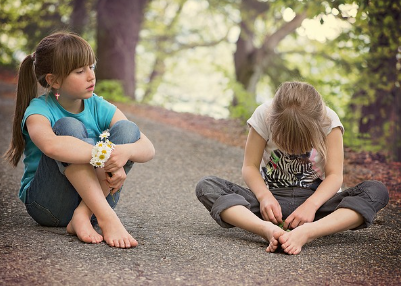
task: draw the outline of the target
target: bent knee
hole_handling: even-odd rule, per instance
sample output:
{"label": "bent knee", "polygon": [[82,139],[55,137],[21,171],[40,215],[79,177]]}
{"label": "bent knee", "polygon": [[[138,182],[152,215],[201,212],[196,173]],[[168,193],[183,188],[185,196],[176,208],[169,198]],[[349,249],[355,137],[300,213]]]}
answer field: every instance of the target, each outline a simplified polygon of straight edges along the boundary
{"label": "bent knee", "polygon": [[89,137],[86,129],[83,123],[77,119],[72,117],[65,117],[56,121],[54,125],[53,126],[53,130],[56,135],[72,136],[80,139]]}
{"label": "bent knee", "polygon": [[140,130],[138,126],[133,122],[128,120],[121,120],[117,122],[111,127],[110,132],[111,136],[110,137],[110,141],[117,144],[122,144],[133,143],[139,140],[140,138]]}
{"label": "bent knee", "polygon": [[387,203],[389,200],[389,192],[387,188],[382,182],[374,180],[369,180],[362,183],[364,189],[374,198]]}
{"label": "bent knee", "polygon": [[374,206],[377,211],[379,210],[388,204],[389,200],[389,192],[387,188],[382,182],[374,180],[368,180],[359,184],[357,187],[361,189],[369,198],[369,199]]}
{"label": "bent knee", "polygon": [[196,195],[198,199],[203,196],[204,196],[207,191],[207,189],[210,189],[211,185],[211,183],[214,179],[216,177],[212,176],[205,176],[207,177],[203,177],[197,184],[195,190]]}

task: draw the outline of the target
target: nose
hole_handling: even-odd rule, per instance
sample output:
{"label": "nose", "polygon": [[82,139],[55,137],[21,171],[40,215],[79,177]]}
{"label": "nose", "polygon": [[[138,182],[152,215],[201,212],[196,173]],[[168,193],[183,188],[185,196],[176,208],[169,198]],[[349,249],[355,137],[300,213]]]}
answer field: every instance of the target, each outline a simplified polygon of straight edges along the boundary
{"label": "nose", "polygon": [[93,80],[96,78],[95,75],[95,74],[94,70],[90,69],[89,70],[88,77],[88,81],[92,81]]}

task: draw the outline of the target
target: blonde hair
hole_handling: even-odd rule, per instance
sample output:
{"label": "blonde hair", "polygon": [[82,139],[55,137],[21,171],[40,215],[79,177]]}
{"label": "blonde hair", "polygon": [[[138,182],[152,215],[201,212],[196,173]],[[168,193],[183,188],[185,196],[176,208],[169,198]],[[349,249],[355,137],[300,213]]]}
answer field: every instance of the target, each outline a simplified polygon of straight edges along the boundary
{"label": "blonde hair", "polygon": [[[17,166],[25,147],[25,143],[21,128],[21,123],[26,109],[29,105],[30,101],[38,96],[37,81],[44,88],[49,89],[57,79],[63,80],[74,70],[81,67],[94,64],[96,60],[95,55],[91,47],[86,41],[76,34],[69,32],[62,31],[50,35],[41,40],[37,47],[35,52],[30,55],[26,56],[19,67],[16,103],[13,124],[13,130],[11,143],[9,148],[4,155],[4,158],[14,166]],[[46,82],[46,74],[54,75],[52,82]]]}
{"label": "blonde hair", "polygon": [[271,125],[272,139],[281,150],[291,154],[303,154],[309,152],[313,147],[322,157],[324,161],[326,158],[326,136],[325,129],[330,125],[330,121],[326,114],[326,107],[321,96],[315,88],[308,83],[300,82],[284,82],[278,89],[273,99],[272,109],[269,114],[269,120]]}

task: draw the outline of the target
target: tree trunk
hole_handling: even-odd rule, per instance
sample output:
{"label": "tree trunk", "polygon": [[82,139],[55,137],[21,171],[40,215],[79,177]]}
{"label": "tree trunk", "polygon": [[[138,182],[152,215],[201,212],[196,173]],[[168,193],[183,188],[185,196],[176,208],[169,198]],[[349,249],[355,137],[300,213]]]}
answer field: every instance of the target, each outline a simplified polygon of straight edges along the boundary
{"label": "tree trunk", "polygon": [[[395,85],[390,90],[381,89],[379,84],[371,84],[370,89],[374,91],[374,97],[373,101],[366,105],[362,106],[361,111],[361,118],[359,122],[359,131],[362,133],[369,134],[373,145],[387,146],[385,151],[390,151],[393,160],[401,162],[401,138],[400,134],[401,130],[401,89]],[[385,77],[387,82],[397,82],[397,74],[391,67],[396,67],[396,59],[395,55],[388,55],[389,58],[378,65],[377,61],[373,64],[375,68],[370,70],[371,74],[380,73],[382,77]],[[382,142],[383,139],[387,142]]]}
{"label": "tree trunk", "polygon": [[111,1],[103,0],[99,0],[97,11],[97,54],[98,60],[96,73],[99,80],[105,79],[120,80],[123,85],[125,94],[135,100],[136,78],[136,63],[135,61],[136,49],[139,39],[139,35],[144,16],[144,11],[148,0],[117,0]]}
{"label": "tree trunk", "polygon": [[[255,28],[255,21],[258,16],[265,13],[271,8],[268,2],[261,2],[253,0],[242,0],[241,14],[240,33],[236,46],[236,51],[234,54],[234,60],[236,79],[248,93],[255,95],[257,84],[263,74],[265,74],[269,64],[276,55],[275,49],[284,38],[295,31],[306,17],[306,11],[298,15],[291,21],[286,23],[279,27],[271,34],[266,35],[261,46],[257,48],[254,44]],[[235,94],[231,105],[235,107],[238,103],[238,99]]]}
{"label": "tree trunk", "polygon": [[89,19],[87,11],[85,4],[86,0],[73,0],[72,2],[73,10],[70,17],[70,29],[74,32],[80,35],[82,35],[85,27],[89,21]]}
{"label": "tree trunk", "polygon": [[363,70],[361,85],[361,89],[353,95],[355,99],[363,98],[366,103],[361,107],[361,117],[359,123],[359,132],[370,135],[371,143],[382,148],[384,152],[388,152],[394,160],[401,161],[401,138],[400,134],[401,128],[401,61],[400,57],[401,53],[399,46],[401,15],[400,13],[401,9],[400,5],[395,5],[399,1],[384,1],[366,6],[369,17],[367,25],[367,33],[370,37],[369,52],[369,56],[366,58],[367,68]]}

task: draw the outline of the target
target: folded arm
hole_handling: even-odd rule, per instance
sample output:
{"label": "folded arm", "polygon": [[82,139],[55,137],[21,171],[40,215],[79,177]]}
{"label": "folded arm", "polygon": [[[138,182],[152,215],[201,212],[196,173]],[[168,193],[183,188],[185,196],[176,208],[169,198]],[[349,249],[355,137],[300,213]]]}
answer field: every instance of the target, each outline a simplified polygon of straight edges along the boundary
{"label": "folded arm", "polygon": [[[117,145],[116,144],[115,148],[107,162],[105,164],[105,171],[110,172],[114,172],[118,169],[122,167],[126,164],[128,160],[139,163],[144,163],[150,160],[154,157],[155,153],[155,149],[151,141],[141,132],[140,135],[140,139],[133,143]],[[121,120],[127,120],[126,116],[118,109],[117,109],[115,114],[111,122],[110,127],[111,127],[117,122]]]}
{"label": "folded arm", "polygon": [[26,126],[31,139],[34,143],[45,155],[58,161],[79,164],[89,163],[91,156],[92,145],[72,136],[57,136],[53,131],[50,123],[48,119],[42,115],[34,114],[28,117],[26,121]]}
{"label": "folded arm", "polygon": [[[76,164],[81,164],[88,163],[91,159],[92,145],[72,136],[57,136],[53,131],[50,123],[48,119],[42,115],[34,114],[28,117],[26,121],[26,127],[31,138],[34,143],[43,153],[49,157],[59,161]],[[107,163],[111,164],[115,167],[122,168],[128,160],[141,163],[151,160],[155,154],[155,150],[153,145],[149,139],[142,133],[139,140],[134,143],[117,145]],[[128,120],[125,116],[118,108],[111,122],[110,127],[120,120]]]}

